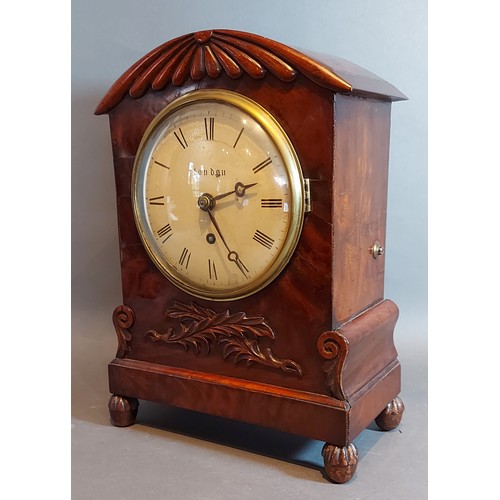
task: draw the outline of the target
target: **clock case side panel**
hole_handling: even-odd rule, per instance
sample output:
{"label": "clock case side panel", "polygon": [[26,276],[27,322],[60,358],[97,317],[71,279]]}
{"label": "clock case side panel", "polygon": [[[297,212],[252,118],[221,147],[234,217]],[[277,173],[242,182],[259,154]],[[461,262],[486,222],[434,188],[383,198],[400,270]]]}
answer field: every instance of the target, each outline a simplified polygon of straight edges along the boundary
{"label": "clock case side panel", "polygon": [[[152,92],[137,100],[126,97],[110,113],[117,197],[122,277],[123,303],[134,311],[135,319],[131,328],[126,357],[172,367],[185,368],[248,380],[253,380],[330,396],[316,345],[317,338],[323,331],[331,329],[331,299],[332,281],[331,268],[332,208],[331,204],[333,149],[333,94],[299,75],[292,86],[267,75],[265,84],[245,77],[237,80],[222,77],[215,83],[209,80],[159,92]],[[188,92],[203,88],[226,88],[250,97],[273,114],[290,138],[300,159],[304,177],[311,179],[313,210],[306,215],[302,233],[296,251],[285,269],[275,281],[253,296],[235,301],[215,302],[195,298],[173,286],[156,268],[147,255],[135,228],[131,198],[131,179],[135,155],[142,136],[152,119],[169,103]],[[166,320],[166,311],[176,302],[188,305],[193,304],[216,311],[244,312],[247,316],[264,317],[275,333],[274,341],[264,338],[259,341],[264,352],[268,347],[277,358],[295,360],[303,370],[300,377],[261,365],[234,364],[223,359],[220,347],[216,346],[210,353],[186,351],[179,345],[167,345],[152,341],[144,336],[149,329],[164,332],[171,328],[180,328],[180,324]]]}
{"label": "clock case side panel", "polygon": [[379,242],[381,246],[385,246],[391,102],[335,94],[335,134],[333,208],[334,234],[333,243],[333,324],[340,325],[382,300],[384,296],[384,255],[374,257],[370,250],[375,242]]}
{"label": "clock case side panel", "polygon": [[384,255],[374,257],[371,248],[375,241],[385,246],[391,102],[385,101],[335,94],[334,116],[335,140],[333,196],[333,319],[333,331],[322,334],[322,347],[335,343],[335,354],[324,366],[333,395],[350,403],[350,433],[352,438],[368,425],[391,399],[398,395],[401,383],[399,363],[393,337],[399,311],[396,303],[384,299]]}

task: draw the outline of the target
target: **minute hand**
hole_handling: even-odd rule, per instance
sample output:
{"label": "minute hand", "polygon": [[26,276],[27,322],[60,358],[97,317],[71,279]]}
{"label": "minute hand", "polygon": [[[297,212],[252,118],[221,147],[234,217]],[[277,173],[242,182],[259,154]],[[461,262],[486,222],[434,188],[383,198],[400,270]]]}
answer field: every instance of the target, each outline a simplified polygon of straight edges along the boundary
{"label": "minute hand", "polygon": [[229,247],[223,236],[219,226],[211,210],[207,210],[210,219],[221,239],[225,246],[229,253],[231,251]]}
{"label": "minute hand", "polygon": [[230,249],[228,245],[223,236],[219,226],[211,210],[207,210],[210,219],[220,237],[224,244],[228,252],[228,260],[234,262],[245,277],[248,278],[247,274],[248,270],[244,264],[240,261],[238,254]]}
{"label": "minute hand", "polygon": [[228,196],[234,193],[236,193],[237,196],[241,197],[245,195],[245,191],[249,188],[254,186],[258,183],[253,183],[245,185],[240,182],[236,182],[234,190],[214,196],[212,199],[215,201],[219,200]]}

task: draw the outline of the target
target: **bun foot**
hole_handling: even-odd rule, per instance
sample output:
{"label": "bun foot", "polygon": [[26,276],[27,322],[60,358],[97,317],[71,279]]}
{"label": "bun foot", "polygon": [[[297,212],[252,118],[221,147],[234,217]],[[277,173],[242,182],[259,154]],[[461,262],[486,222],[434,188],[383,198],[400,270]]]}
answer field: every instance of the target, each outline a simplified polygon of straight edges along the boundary
{"label": "bun foot", "polygon": [[342,447],[326,443],[323,448],[322,453],[324,460],[324,467],[327,478],[333,482],[338,483],[344,483],[348,481],[354,476],[358,462],[358,453],[354,444]]}
{"label": "bun foot", "polygon": [[375,419],[376,424],[381,430],[388,431],[395,429],[400,423],[405,409],[404,405],[402,401],[399,397],[395,397],[386,407]]}
{"label": "bun foot", "polygon": [[139,404],[137,399],[133,398],[116,395],[111,395],[108,406],[111,422],[114,426],[123,427],[129,426],[134,424],[136,419]]}

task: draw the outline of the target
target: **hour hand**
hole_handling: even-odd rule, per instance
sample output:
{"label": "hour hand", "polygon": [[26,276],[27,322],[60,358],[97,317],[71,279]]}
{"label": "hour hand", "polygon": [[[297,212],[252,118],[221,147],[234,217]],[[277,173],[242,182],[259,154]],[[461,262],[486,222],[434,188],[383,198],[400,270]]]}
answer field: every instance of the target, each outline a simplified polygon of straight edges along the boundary
{"label": "hour hand", "polygon": [[246,184],[246,185],[240,182],[236,182],[234,190],[214,196],[212,199],[215,201],[222,199],[234,193],[235,195],[239,197],[243,197],[245,194],[247,189],[256,185],[257,183]]}

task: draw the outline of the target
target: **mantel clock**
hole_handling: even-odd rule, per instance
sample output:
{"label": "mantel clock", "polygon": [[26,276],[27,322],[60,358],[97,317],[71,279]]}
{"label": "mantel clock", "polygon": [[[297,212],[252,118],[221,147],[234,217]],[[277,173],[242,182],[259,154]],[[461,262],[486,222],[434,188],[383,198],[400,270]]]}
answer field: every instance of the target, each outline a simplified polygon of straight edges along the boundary
{"label": "mantel clock", "polygon": [[405,407],[400,399],[400,366],[392,337],[399,310],[392,301],[384,299],[384,253],[391,102],[406,98],[396,88],[362,68],[339,58],[303,52],[255,34],[228,30],[213,30],[187,34],[165,43],[141,58],[115,82],[98,106],[95,114],[109,114],[116,185],[123,300],[112,316],[119,343],[116,356],[109,364],[110,410],[112,424],[123,427],[135,422],[139,399],[167,404],[260,425],[324,441],[323,455],[326,476],[336,483],[352,478],[359,458],[353,441],[374,419],[384,431],[397,427]]}

